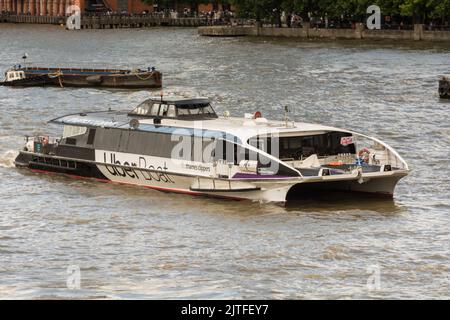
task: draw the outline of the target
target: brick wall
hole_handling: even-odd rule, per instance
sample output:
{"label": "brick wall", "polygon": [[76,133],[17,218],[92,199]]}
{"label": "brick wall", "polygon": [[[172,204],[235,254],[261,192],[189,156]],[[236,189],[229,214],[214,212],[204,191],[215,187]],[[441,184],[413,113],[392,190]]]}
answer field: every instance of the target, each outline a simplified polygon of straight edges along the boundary
{"label": "brick wall", "polygon": [[125,10],[126,10],[130,13],[141,13],[144,11],[153,12],[154,10],[153,6],[151,5],[144,4],[141,0],[105,0],[105,1],[110,8],[114,11],[119,12]]}
{"label": "brick wall", "polygon": [[[202,4],[198,5],[198,12],[209,12],[214,10],[214,8],[213,4],[209,3],[211,4]],[[218,10],[224,11],[230,9],[234,11],[235,10],[234,6],[224,6],[221,4],[220,4],[217,6]]]}
{"label": "brick wall", "polygon": [[128,0],[128,11],[132,13],[141,13],[144,11],[153,12],[154,10],[154,9],[153,5],[149,5],[145,4],[140,0]]}
{"label": "brick wall", "polygon": [[[119,12],[123,10],[127,10],[131,13],[142,13],[143,11],[154,12],[154,8],[153,5],[149,5],[145,4],[140,0],[104,0],[113,11]],[[209,12],[214,10],[213,4],[200,4],[198,7],[198,12]],[[190,7],[181,3],[177,6],[177,10],[181,11],[185,8]],[[224,8],[220,3],[217,8],[220,10],[224,10]]]}

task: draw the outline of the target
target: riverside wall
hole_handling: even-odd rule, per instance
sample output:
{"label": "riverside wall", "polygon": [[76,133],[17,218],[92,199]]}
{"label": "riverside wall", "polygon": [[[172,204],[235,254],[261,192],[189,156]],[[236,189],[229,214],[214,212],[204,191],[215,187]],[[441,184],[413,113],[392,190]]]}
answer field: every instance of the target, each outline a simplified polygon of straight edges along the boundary
{"label": "riverside wall", "polygon": [[215,26],[199,27],[198,30],[199,35],[204,36],[218,37],[245,36],[279,37],[290,38],[333,39],[354,39],[387,40],[444,41],[450,41],[450,31],[426,31],[423,25],[419,24],[414,25],[414,30],[367,30],[363,24],[356,25],[355,29],[322,29],[310,28],[307,23],[303,28],[284,28],[268,27],[246,26]]}

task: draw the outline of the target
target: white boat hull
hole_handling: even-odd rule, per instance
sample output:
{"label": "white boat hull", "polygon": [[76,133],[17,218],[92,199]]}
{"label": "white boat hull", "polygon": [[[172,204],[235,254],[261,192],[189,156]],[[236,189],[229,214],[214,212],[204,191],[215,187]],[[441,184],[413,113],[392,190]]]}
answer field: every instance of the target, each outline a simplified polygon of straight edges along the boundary
{"label": "white boat hull", "polygon": [[[106,158],[115,161],[105,162],[97,157],[97,161],[91,161],[40,154],[22,151],[16,160],[16,165],[20,167],[27,167],[36,171],[62,173],[71,176],[90,178],[116,183],[139,186],[164,191],[224,198],[265,202],[281,202],[319,193],[325,191],[338,191],[361,192],[388,196],[392,197],[397,182],[409,172],[405,170],[399,170],[384,172],[377,172],[361,173],[356,170],[350,173],[324,176],[302,177],[277,177],[258,174],[251,175],[244,178],[219,178],[212,176],[194,174],[178,173],[174,170],[173,164],[168,161],[159,162],[160,160],[153,158],[150,166],[148,158],[144,167],[137,163],[117,160],[118,158]],[[145,163],[142,156],[141,164]]]}
{"label": "white boat hull", "polygon": [[267,202],[284,202],[297,196],[302,196],[301,192],[305,193],[327,191],[337,191],[360,192],[392,197],[397,183],[407,173],[402,171],[364,174],[358,177],[354,175],[330,177],[321,177],[314,179],[299,178],[273,179],[266,179],[262,178],[241,180],[210,178],[212,177],[196,177],[172,173],[156,172],[151,172],[138,169],[130,170],[118,170],[123,174],[117,174],[111,169],[111,165],[98,165],[99,170],[111,181],[124,184],[131,184],[158,190],[224,198],[248,200]]}

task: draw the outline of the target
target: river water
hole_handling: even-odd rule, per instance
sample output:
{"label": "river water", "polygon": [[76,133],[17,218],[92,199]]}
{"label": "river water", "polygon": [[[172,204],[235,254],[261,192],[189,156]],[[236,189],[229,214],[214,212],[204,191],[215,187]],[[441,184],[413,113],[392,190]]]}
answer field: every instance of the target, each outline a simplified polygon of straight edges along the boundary
{"label": "river water", "polygon": [[[393,201],[325,197],[283,206],[218,200],[163,193],[146,189],[74,180],[63,177],[35,174],[14,168],[13,161],[27,134],[59,134],[61,128],[45,124],[51,117],[83,111],[130,108],[149,96],[160,92],[112,90],[44,88],[19,89],[0,87],[0,298],[151,298],[249,298],[330,299],[369,298],[450,298],[450,182],[448,178],[450,163],[450,104],[439,100],[437,92],[438,75],[449,72],[450,46],[432,44],[343,41],[309,41],[237,38],[199,38],[195,29],[97,30],[70,32],[59,27],[0,24],[0,70],[19,63],[24,51],[35,64],[63,66],[145,67],[154,65],[164,73],[164,94],[208,96],[219,113],[229,110],[233,116],[259,110],[268,118],[283,118],[282,105],[290,105],[292,119],[347,128],[379,137],[398,150],[412,168],[411,174],[399,183]],[[76,281],[78,267],[81,277],[79,290]]]}

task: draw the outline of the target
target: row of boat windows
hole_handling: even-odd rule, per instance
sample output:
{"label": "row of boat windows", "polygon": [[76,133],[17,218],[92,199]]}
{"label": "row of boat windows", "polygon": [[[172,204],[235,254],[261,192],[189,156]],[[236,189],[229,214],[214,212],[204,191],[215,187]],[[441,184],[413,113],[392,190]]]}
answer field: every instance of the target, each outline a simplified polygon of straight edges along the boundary
{"label": "row of boat windows", "polygon": [[253,153],[248,150],[230,142],[219,139],[193,136],[184,136],[162,133],[152,133],[136,131],[112,130],[98,130],[93,145],[95,149],[106,150],[168,158],[180,159],[198,162],[209,163],[219,160],[224,160],[229,163],[239,164],[239,160],[259,160],[257,153]]}
{"label": "row of boat windows", "polygon": [[[237,165],[243,160],[249,160],[258,161],[260,167],[273,167],[273,162],[266,156],[243,147],[235,143],[219,139],[191,136],[179,136],[171,134],[114,129],[91,128],[83,134],[66,138],[64,143],[80,146],[92,147],[99,150],[103,150],[145,155],[207,163],[212,163],[218,160],[222,160]],[[338,131],[319,135],[296,137],[282,137],[278,140],[270,139],[250,139],[249,144],[280,159],[302,159],[314,154],[321,156],[335,155],[341,153],[355,153],[355,144],[345,146],[341,144],[341,138],[349,135]],[[289,168],[277,162],[278,174],[285,175],[297,175]],[[272,150],[277,145],[276,150]]]}
{"label": "row of boat windows", "polygon": [[152,133],[135,131],[115,130],[98,130],[95,138],[94,145],[95,149],[115,151],[126,153],[139,154],[167,158],[206,163],[210,164],[220,160],[237,165],[243,160],[249,160],[258,161],[260,168],[270,168],[274,170],[274,174],[286,176],[298,176],[297,172],[284,165],[272,160],[261,154],[243,147],[235,143],[219,139],[190,136],[178,136],[170,134],[160,133]]}
{"label": "row of boat windows", "polygon": [[[220,159],[230,163],[238,164],[242,160],[257,160],[267,164],[268,159],[261,159],[261,155],[240,146],[234,143],[218,139],[193,136],[184,136],[162,133],[153,133],[138,131],[111,129],[92,128],[82,134],[64,138],[63,143],[71,145],[91,147],[99,150],[103,150],[137,154],[168,158],[175,158],[199,162],[210,163]],[[74,129],[73,132],[78,131]]]}
{"label": "row of boat windows", "polygon": [[19,71],[13,72],[11,71],[6,73],[6,80],[8,81],[24,79],[25,77],[25,73],[23,71]]}
{"label": "row of boat windows", "polygon": [[[169,158],[174,156],[173,152],[177,152],[177,156],[195,161],[210,162],[214,159],[221,159],[237,163],[238,159],[255,160],[258,156],[247,149],[239,150],[222,141],[211,138],[188,136],[180,136],[164,133],[154,133],[113,129],[99,129],[91,128],[88,132],[86,128],[66,126],[64,130],[63,138],[66,137],[66,144],[78,145],[83,144],[99,149],[156,156]],[[345,146],[341,144],[341,138],[347,136],[347,133],[337,132],[331,132],[326,134],[296,137],[281,137],[277,140],[260,138],[250,140],[249,144],[280,159],[302,159],[316,153],[319,157],[346,153],[355,154],[355,144],[350,144]]]}
{"label": "row of boat windows", "polygon": [[338,132],[330,132],[324,134],[307,136],[285,137],[279,137],[278,140],[257,138],[249,141],[250,145],[254,146],[263,151],[271,154],[276,143],[277,146],[278,156],[281,159],[303,159],[315,154],[320,157],[328,156],[346,153],[355,154],[355,146],[353,143],[345,146],[341,144],[341,139],[349,135],[348,133]]}
{"label": "row of boat windows", "polygon": [[144,116],[154,116],[174,118],[178,116],[203,115],[215,115],[213,108],[209,105],[202,104],[189,106],[189,108],[181,108],[174,105],[161,103],[148,102],[144,102],[133,110],[130,114]]}

